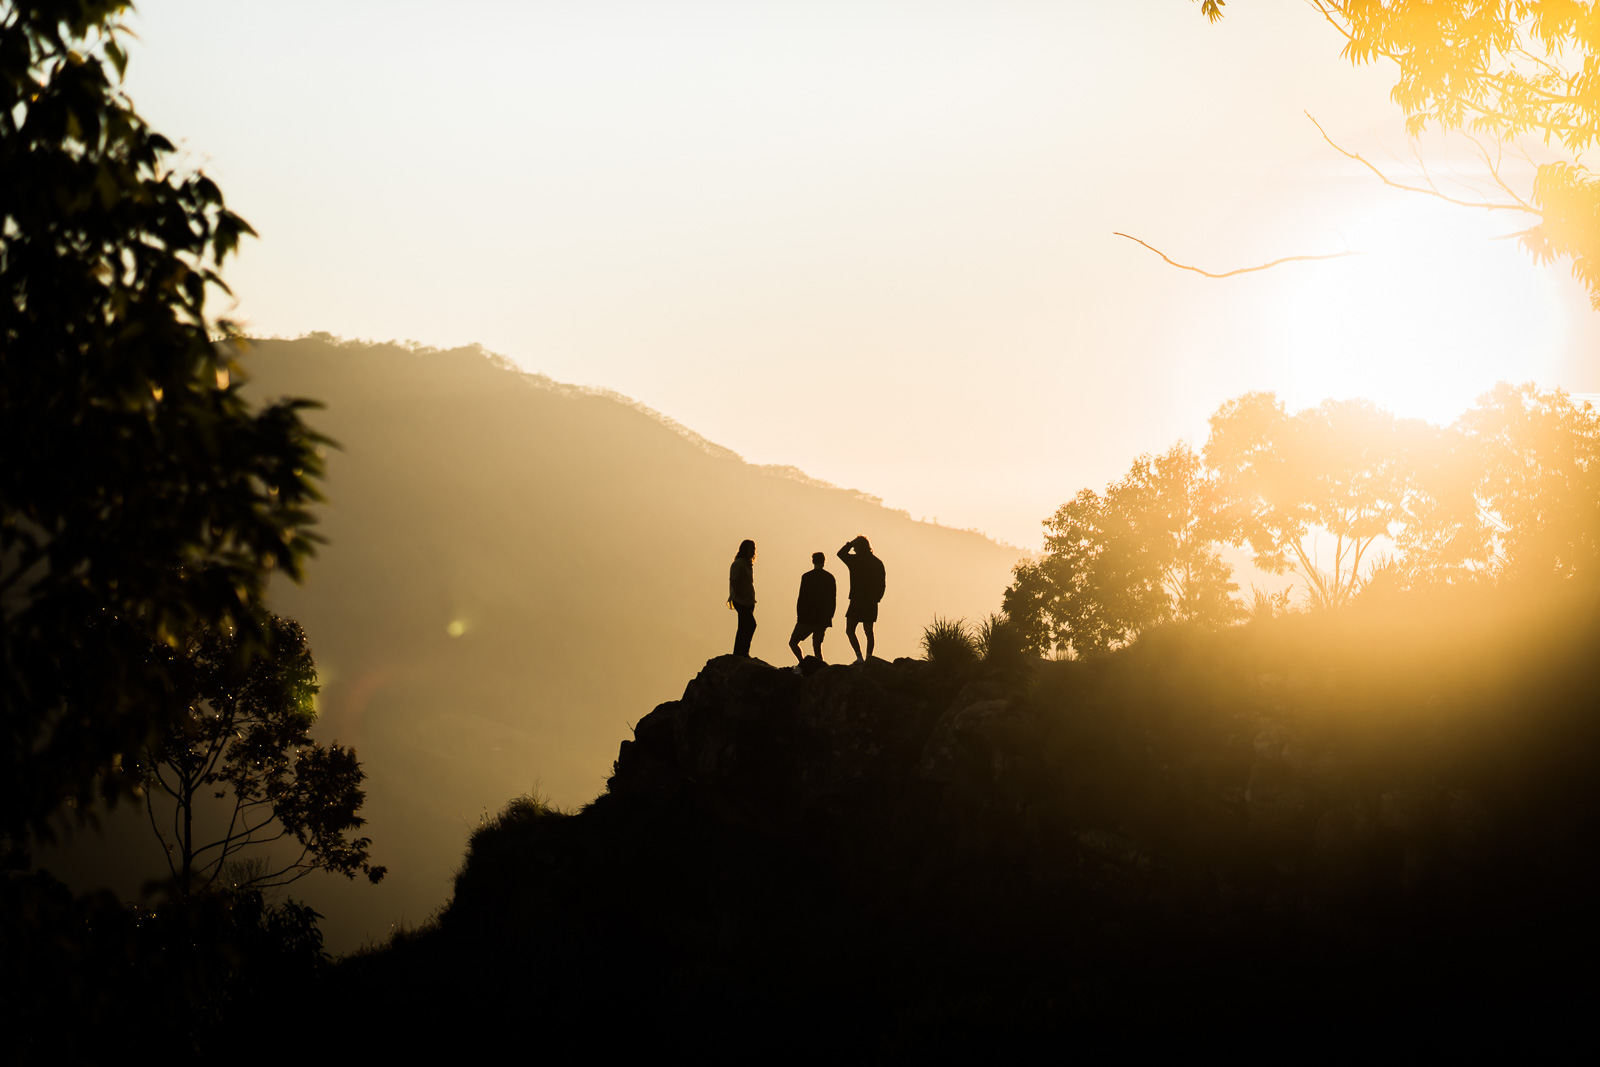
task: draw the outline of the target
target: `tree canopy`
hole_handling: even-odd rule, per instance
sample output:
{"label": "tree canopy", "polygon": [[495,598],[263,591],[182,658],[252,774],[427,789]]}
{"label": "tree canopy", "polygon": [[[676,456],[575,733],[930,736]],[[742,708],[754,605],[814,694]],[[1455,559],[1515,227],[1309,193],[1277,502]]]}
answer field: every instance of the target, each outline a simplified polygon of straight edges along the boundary
{"label": "tree canopy", "polygon": [[1501,383],[1461,420],[1470,441],[1478,475],[1473,489],[1481,503],[1489,555],[1497,570],[1520,579],[1559,580],[1594,574],[1600,562],[1600,418],[1590,405],[1576,403],[1565,392],[1541,392],[1530,385],[1514,387]]}
{"label": "tree canopy", "polygon": [[[1245,616],[1221,545],[1249,546],[1257,568],[1296,579],[1303,608],[1336,609],[1351,603],[1379,571],[1403,588],[1509,581],[1559,582],[1600,579],[1600,414],[1562,392],[1501,384],[1449,428],[1396,417],[1366,401],[1331,401],[1293,414],[1271,393],[1249,393],[1225,402],[1212,417],[1202,456],[1180,444],[1158,457],[1140,456],[1126,477],[1099,493],[1085,489],[1045,520],[1044,553],[1018,565],[1002,602],[1009,625],[1033,651],[1097,652],[1128,643],[1155,626],[1179,620],[1217,628]],[[1258,593],[1258,608],[1277,610],[1282,596]]]}
{"label": "tree canopy", "polygon": [[1107,487],[1104,496],[1086,488],[1044,522],[1046,551],[1042,560],[1021,566],[1004,602],[1006,612],[1034,648],[1068,647],[1077,652],[1101,651],[1128,642],[1145,630],[1168,621],[1192,621],[1219,626],[1235,619],[1240,611],[1231,594],[1237,589],[1217,551],[1228,517],[1214,502],[1214,486],[1202,470],[1200,458],[1181,442],[1159,456],[1138,456],[1126,477]]}
{"label": "tree canopy", "polygon": [[285,400],[254,409],[239,392],[244,377],[229,345],[234,325],[208,314],[207,297],[227,295],[219,267],[251,230],[208,177],[172,166],[173,144],[142,121],[119,88],[127,60],[119,19],[130,5],[116,0],[18,0],[0,8],[0,420],[0,808],[0,835],[43,829],[62,803],[123,795],[136,781],[123,761],[170,725],[173,685],[167,666],[145,655],[149,639],[177,648],[204,632],[233,631],[244,656],[263,651],[269,634],[260,614],[265,582],[274,568],[296,578],[314,545],[308,506],[316,500],[322,440],[301,421],[307,401]]}
{"label": "tree canopy", "polygon": [[[1415,420],[1402,420],[1366,401],[1330,401],[1290,416],[1272,394],[1251,393],[1225,403],[1213,417],[1204,456],[1219,480],[1239,543],[1249,543],[1257,566],[1273,574],[1295,573],[1314,605],[1341,607],[1361,589],[1363,564],[1379,537],[1405,543],[1440,567],[1461,564],[1451,553],[1472,555],[1480,547],[1457,536],[1475,508],[1470,485],[1450,458],[1463,450],[1459,436]],[[1323,530],[1333,538],[1332,558],[1322,559],[1308,535]]]}

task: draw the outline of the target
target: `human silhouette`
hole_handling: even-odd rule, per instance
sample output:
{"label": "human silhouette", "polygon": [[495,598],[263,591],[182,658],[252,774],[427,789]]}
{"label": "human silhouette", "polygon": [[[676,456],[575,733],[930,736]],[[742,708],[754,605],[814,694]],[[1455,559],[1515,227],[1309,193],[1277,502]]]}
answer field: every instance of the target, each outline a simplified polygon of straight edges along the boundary
{"label": "human silhouette", "polygon": [[749,658],[751,641],[757,625],[754,617],[755,595],[753,581],[753,565],[756,555],[756,546],[752,539],[743,540],[730,567],[728,606],[737,613],[738,621],[733,654]]}
{"label": "human silhouette", "polygon": [[885,566],[872,552],[866,536],[858,536],[839,549],[837,555],[846,565],[850,573],[849,603],[846,616],[847,636],[859,662],[864,659],[855,631],[858,623],[863,627],[867,643],[866,658],[871,658],[874,648],[874,624],[877,619],[878,605],[884,594],[886,586]]}
{"label": "human silhouette", "polygon": [[826,629],[831,626],[837,603],[837,590],[835,578],[825,568],[825,554],[819,551],[812,554],[813,569],[802,575],[797,603],[797,622],[788,644],[800,664],[804,661],[799,642],[808,636],[812,638],[814,655],[820,660],[822,656],[822,644]]}

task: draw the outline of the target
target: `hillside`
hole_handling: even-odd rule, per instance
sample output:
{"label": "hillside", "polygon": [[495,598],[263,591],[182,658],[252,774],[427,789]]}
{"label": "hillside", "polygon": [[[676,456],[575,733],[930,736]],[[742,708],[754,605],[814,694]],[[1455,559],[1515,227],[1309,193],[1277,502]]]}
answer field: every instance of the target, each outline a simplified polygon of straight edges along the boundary
{"label": "hillside", "polygon": [[[306,339],[256,342],[246,361],[255,395],[316,397],[327,406],[310,420],[341,445],[328,456],[327,497],[319,529],[327,539],[303,586],[278,586],[274,607],[304,623],[323,679],[318,735],[356,746],[369,774],[366,829],[392,875],[380,888],[305,883],[297,887],[328,915],[331,943],[348,948],[398,918],[418,923],[444,901],[468,831],[512,796],[536,790],[564,806],[585,802],[601,791],[618,743],[641,713],[677,689],[695,665],[731,648],[735,617],[725,606],[728,564],[742,537],[758,541],[756,657],[785,664],[798,580],[813,550],[825,550],[844,587],[843,567],[831,555],[848,538],[864,532],[887,564],[890,585],[879,628],[879,655],[908,655],[933,614],[975,616],[996,609],[1018,551],[968,533],[917,522],[862,495],[753,465],[614,395],[576,389],[517,371],[475,349],[429,353]],[[824,651],[837,659],[851,655],[837,628]]]}
{"label": "hillside", "polygon": [[987,1055],[1025,1044],[1136,1059],[1162,1050],[1279,1052],[1317,1059],[1381,1050],[1385,1057],[1565,1049],[1581,1039],[1595,984],[1586,962],[1600,943],[1592,902],[1600,881],[1600,804],[1592,785],[1600,735],[1594,715],[1596,615],[1593,597],[1522,600],[1489,593],[1260,622],[1218,634],[1171,628],[1101,659],[1000,668],[909,661],[826,668],[805,677],[728,657],[714,659],[622,743],[607,793],[574,814],[520,800],[475,835],[440,924],[339,966],[337,1000],[406,1018],[401,1040],[410,1050],[530,1034],[546,1054],[683,1051],[701,1059],[889,1059]]}

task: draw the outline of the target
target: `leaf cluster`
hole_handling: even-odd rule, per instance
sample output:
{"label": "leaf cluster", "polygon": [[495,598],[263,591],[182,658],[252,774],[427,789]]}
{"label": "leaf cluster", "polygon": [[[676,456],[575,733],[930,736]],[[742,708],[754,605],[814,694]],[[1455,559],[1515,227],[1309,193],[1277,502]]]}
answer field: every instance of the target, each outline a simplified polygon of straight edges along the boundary
{"label": "leaf cluster", "polygon": [[140,119],[118,87],[126,62],[118,19],[129,5],[107,0],[23,0],[0,9],[0,568],[0,737],[0,834],[47,830],[47,818],[65,802],[126,795],[135,782],[116,762],[160,733],[171,687],[162,665],[142,654],[146,638],[179,647],[204,630],[231,630],[247,649],[265,647],[257,613],[268,574],[275,568],[297,578],[316,541],[310,529],[325,441],[301,421],[310,401],[285,399],[255,410],[244,398],[234,326],[208,317],[208,299],[227,295],[219,267],[251,230],[208,177],[171,166],[175,146]]}
{"label": "leaf cluster", "polygon": [[1357,65],[1384,59],[1394,62],[1399,73],[1391,94],[1406,116],[1407,130],[1415,137],[1429,126],[1480,133],[1510,145],[1527,136],[1565,150],[1572,158],[1538,165],[1529,196],[1518,195],[1502,182],[1520,209],[1539,216],[1540,223],[1520,235],[1523,246],[1541,263],[1570,257],[1573,274],[1589,288],[1592,301],[1600,308],[1600,182],[1579,159],[1600,137],[1600,12],[1594,3],[1567,0],[1314,0],[1314,5],[1346,38],[1343,56]]}

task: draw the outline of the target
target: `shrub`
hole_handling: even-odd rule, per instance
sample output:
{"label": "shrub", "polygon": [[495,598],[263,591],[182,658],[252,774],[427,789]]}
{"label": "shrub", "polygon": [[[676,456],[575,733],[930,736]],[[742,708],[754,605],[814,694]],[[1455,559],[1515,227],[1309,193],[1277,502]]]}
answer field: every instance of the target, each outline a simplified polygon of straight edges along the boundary
{"label": "shrub", "polygon": [[992,667],[1009,668],[1019,667],[1037,659],[1020,628],[1012,623],[1004,613],[991,613],[979,625],[975,635],[977,650],[985,664]]}
{"label": "shrub", "polygon": [[921,645],[927,660],[932,663],[944,666],[960,666],[975,663],[980,657],[979,639],[964,619],[949,619],[937,616],[924,630]]}

